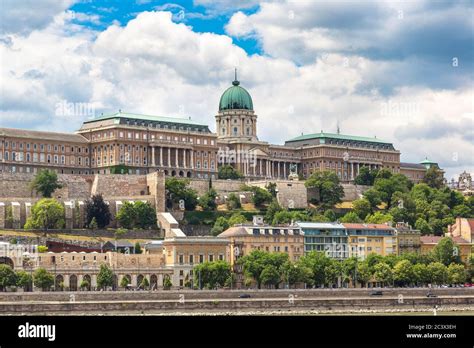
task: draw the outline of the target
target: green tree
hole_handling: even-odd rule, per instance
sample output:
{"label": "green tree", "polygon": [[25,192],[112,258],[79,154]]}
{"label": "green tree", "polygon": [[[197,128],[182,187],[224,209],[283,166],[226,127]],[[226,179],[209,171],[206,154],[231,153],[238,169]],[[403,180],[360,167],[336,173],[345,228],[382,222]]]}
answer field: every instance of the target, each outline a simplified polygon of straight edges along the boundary
{"label": "green tree", "polygon": [[134,246],[135,255],[136,254],[140,254],[142,253],[142,249],[139,242],[136,242]]}
{"label": "green tree", "polygon": [[38,253],[44,253],[48,252],[48,247],[43,245],[39,245],[37,248]]}
{"label": "green tree", "polygon": [[421,217],[417,219],[415,224],[415,228],[420,231],[422,235],[430,234],[431,232],[431,228],[427,221]]}
{"label": "green tree", "polygon": [[440,262],[446,266],[450,265],[452,263],[461,263],[460,256],[459,248],[450,237],[443,237],[438,243],[432,250],[433,256],[436,261]]}
{"label": "green tree", "polygon": [[104,264],[101,264],[100,267],[99,272],[97,276],[97,287],[100,289],[105,289],[108,287],[112,287],[114,284],[114,276],[113,272],[108,265]]}
{"label": "green tree", "polygon": [[238,224],[243,224],[247,222],[247,220],[245,216],[240,213],[235,213],[228,219],[229,226],[234,226]]}
{"label": "green tree", "polygon": [[244,273],[246,277],[255,280],[258,288],[261,288],[262,282],[262,272],[267,266],[272,265],[277,269],[280,274],[281,279],[284,265],[288,260],[288,254],[284,253],[270,253],[259,250],[253,250],[248,254],[244,256],[239,259],[239,264],[243,266]]}
{"label": "green tree", "polygon": [[385,214],[379,211],[378,211],[373,214],[367,216],[365,220],[366,223],[381,224],[388,222],[393,222],[393,217],[389,214],[387,213]]}
{"label": "green tree", "polygon": [[44,198],[50,198],[55,190],[63,187],[58,181],[57,173],[52,170],[45,169],[38,172],[34,179],[30,184],[30,188],[40,193]]}
{"label": "green tree", "polygon": [[85,279],[84,278],[80,284],[80,289],[84,290],[88,290],[90,287],[90,282]]}
{"label": "green tree", "polygon": [[195,209],[198,203],[198,197],[197,192],[189,187],[190,183],[190,179],[181,179],[174,177],[170,177],[165,179],[166,199],[166,204],[169,209],[178,204],[182,199],[184,202],[185,209],[191,211]]}
{"label": "green tree", "polygon": [[423,183],[424,183],[433,188],[439,189],[443,187],[444,185],[444,179],[443,174],[441,170],[435,166],[431,167],[427,170],[423,179]]}
{"label": "green tree", "polygon": [[393,278],[396,284],[399,285],[408,285],[414,282],[413,267],[413,266],[410,261],[406,260],[401,260],[394,266],[393,271]]}
{"label": "green tree", "polygon": [[358,262],[356,266],[357,270],[356,275],[356,281],[360,282],[362,286],[367,286],[367,283],[371,280],[372,276],[372,274],[370,270],[370,268],[367,262],[363,261],[364,262]]}
{"label": "green tree", "polygon": [[89,227],[94,217],[96,221],[98,228],[103,228],[109,225],[111,218],[111,214],[109,209],[109,205],[105,202],[101,194],[96,194],[86,201],[86,225]]}
{"label": "green tree", "polygon": [[216,199],[217,197],[217,193],[214,189],[210,189],[209,191],[199,198],[199,204],[205,212],[206,211],[212,211],[216,209],[217,207]]}
{"label": "green tree", "polygon": [[413,269],[414,281],[419,285],[423,285],[429,283],[431,279],[429,271],[427,265],[422,263],[418,263],[413,265]]}
{"label": "green tree", "polygon": [[211,234],[214,236],[216,236],[226,230],[230,227],[228,220],[225,217],[221,216],[217,218],[212,229],[211,230]]}
{"label": "green tree", "polygon": [[314,173],[306,180],[305,185],[308,188],[312,188],[316,189],[319,195],[318,203],[328,207],[332,207],[336,204],[341,202],[344,195],[344,190],[339,180],[338,176],[334,172],[330,171],[319,171]]}
{"label": "green tree", "polygon": [[364,220],[368,215],[372,213],[372,208],[370,202],[365,198],[364,198],[353,201],[353,212],[362,220]]}
{"label": "green tree", "polygon": [[[392,204],[392,197],[395,192],[399,192],[404,193],[408,192],[411,188],[412,184],[406,176],[402,174],[395,174],[387,178],[381,178],[377,177],[374,183],[374,189],[379,192],[381,200],[387,204],[387,208],[390,208]],[[380,170],[379,174],[382,172]]]}
{"label": "green tree", "polygon": [[272,202],[273,198],[271,194],[271,193],[266,190],[259,187],[250,187],[251,191],[253,192],[252,199],[253,204],[258,208],[262,208],[265,204]]}
{"label": "green tree", "polygon": [[64,216],[64,207],[59,202],[54,199],[50,198],[45,198],[40,200],[34,204],[31,210],[31,214],[27,221],[25,225],[25,229],[59,229],[63,228],[65,223]]}
{"label": "green tree", "polygon": [[0,264],[0,291],[5,291],[6,287],[13,286],[17,285],[17,276],[13,270],[9,265],[4,264]]}
{"label": "green tree", "polygon": [[391,267],[387,264],[382,262],[375,265],[374,266],[374,278],[377,282],[381,282],[384,285],[391,283],[393,278],[393,275]]}
{"label": "green tree", "polygon": [[382,202],[380,193],[376,190],[374,188],[368,189],[370,190],[365,191],[363,195],[365,200],[366,199],[369,202],[371,210],[372,211],[377,208],[378,205]]}
{"label": "green tree", "polygon": [[231,165],[224,165],[218,168],[218,178],[221,179],[232,179],[234,180],[243,178],[243,175]]}
{"label": "green tree", "polygon": [[16,285],[19,287],[23,288],[25,292],[32,284],[32,277],[28,272],[21,270],[16,273],[17,279]]}
{"label": "green tree", "polygon": [[311,251],[299,259],[299,264],[311,270],[311,285],[320,286],[327,284],[327,280],[326,271],[328,267],[330,267],[332,260],[328,257],[322,252]]}
{"label": "green tree", "polygon": [[354,181],[355,185],[364,185],[371,186],[373,185],[378,172],[378,170],[372,170],[366,166],[362,166],[359,171],[359,173],[356,177]]}
{"label": "green tree", "polygon": [[225,261],[219,261],[207,262],[201,263],[195,266],[193,271],[194,277],[194,282],[196,287],[201,288],[213,289],[225,286],[228,279],[231,275],[231,267],[229,263]]}
{"label": "green tree", "polygon": [[226,204],[228,210],[234,210],[241,209],[242,205],[241,205],[239,197],[234,193],[230,193],[227,199]]}
{"label": "green tree", "polygon": [[139,285],[140,288],[146,290],[148,289],[150,285],[148,279],[145,277],[144,276],[140,284]]}
{"label": "green tree", "polygon": [[39,288],[40,288],[44,291],[50,289],[51,287],[54,283],[54,279],[53,275],[43,268],[39,268],[34,272],[33,277],[34,285]]}
{"label": "green tree", "polygon": [[116,218],[120,225],[128,229],[137,228],[141,228],[143,229],[156,227],[156,212],[149,202],[135,201],[137,202],[124,202],[122,206],[117,214]]}
{"label": "green tree", "polygon": [[171,280],[169,276],[165,276],[163,283],[163,286],[164,290],[170,290],[173,285]]}
{"label": "green tree", "polygon": [[[130,283],[130,279],[128,277],[124,276],[121,280],[120,283],[120,287],[125,288],[127,288]],[[166,278],[165,279],[166,281]]]}
{"label": "green tree", "polygon": [[268,192],[275,198],[277,197],[277,192],[278,192],[277,188],[277,184],[275,183],[269,182],[265,187]]}
{"label": "green tree", "polygon": [[427,267],[428,272],[430,276],[430,282],[434,284],[440,285],[446,283],[448,279],[448,274],[447,267],[443,264],[439,262],[432,262],[434,263],[430,263]]}
{"label": "green tree", "polygon": [[270,264],[264,267],[260,276],[261,280],[262,283],[267,286],[273,286],[277,289],[280,282],[281,282],[281,278],[280,274],[278,270],[275,266]]}
{"label": "green tree", "polygon": [[96,219],[94,216],[91,221],[88,225],[89,228],[93,231],[94,231],[98,228],[98,224]]}
{"label": "green tree", "polygon": [[465,282],[466,278],[466,271],[463,265],[453,263],[449,265],[447,269],[448,277],[450,284],[461,284]]}
{"label": "green tree", "polygon": [[356,212],[352,211],[351,211],[347,213],[340,219],[340,222],[345,223],[359,223],[363,221],[361,219]]}
{"label": "green tree", "polygon": [[269,205],[266,211],[265,218],[264,218],[267,223],[272,224],[274,217],[277,212],[285,210],[280,206],[280,205],[276,199],[273,199]]}

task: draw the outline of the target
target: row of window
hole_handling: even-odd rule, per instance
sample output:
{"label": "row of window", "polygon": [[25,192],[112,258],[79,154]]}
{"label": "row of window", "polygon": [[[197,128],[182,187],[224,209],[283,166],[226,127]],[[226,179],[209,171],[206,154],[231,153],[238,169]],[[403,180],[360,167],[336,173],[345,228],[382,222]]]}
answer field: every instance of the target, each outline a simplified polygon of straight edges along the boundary
{"label": "row of window", "polygon": [[[188,264],[194,264],[196,260],[194,254],[189,254],[187,260],[186,260]],[[181,264],[185,264],[185,255],[183,254],[179,254],[178,257],[178,263]],[[199,254],[197,258],[198,263],[201,263],[206,262],[204,254]],[[208,255],[207,261],[210,262],[216,261],[215,256],[214,254],[210,253]],[[222,261],[224,260],[224,253],[223,255],[222,253],[217,256],[217,260]]]}
{"label": "row of window", "polygon": [[[12,152],[10,157],[9,151],[0,152],[0,160],[22,162],[35,162],[53,164],[59,164],[66,165],[66,155],[53,155],[42,153],[32,153],[34,154],[19,152]],[[77,165],[82,166],[89,166],[89,157],[77,157]],[[75,165],[75,158],[70,158],[70,165]]]}
{"label": "row of window", "polygon": [[[35,144],[37,143],[32,144],[28,143],[25,144],[21,142],[19,143],[15,142],[11,142],[2,140],[2,147],[5,149],[17,149],[22,150],[24,149],[29,150],[33,149],[35,151],[39,149],[41,151],[45,151],[45,148],[49,152],[58,152],[65,153],[67,148],[63,145],[41,144]],[[73,152],[84,153],[88,153],[88,148],[86,147],[71,146],[70,151]]]}
{"label": "row of window", "polygon": [[[194,144],[194,138],[182,137],[176,136],[172,137],[171,135],[163,136],[165,135],[159,135],[158,137],[154,134],[151,135],[151,140],[159,139],[161,140],[171,141]],[[148,134],[146,133],[130,132],[118,131],[119,138],[124,138],[138,140],[148,140]],[[101,139],[115,138],[115,135],[113,131],[109,131],[111,132],[97,133],[92,135],[92,140]],[[211,139],[203,138],[201,142],[201,138],[196,138],[196,144],[201,145],[199,144],[207,145],[209,144],[213,146],[215,145],[215,140]]]}

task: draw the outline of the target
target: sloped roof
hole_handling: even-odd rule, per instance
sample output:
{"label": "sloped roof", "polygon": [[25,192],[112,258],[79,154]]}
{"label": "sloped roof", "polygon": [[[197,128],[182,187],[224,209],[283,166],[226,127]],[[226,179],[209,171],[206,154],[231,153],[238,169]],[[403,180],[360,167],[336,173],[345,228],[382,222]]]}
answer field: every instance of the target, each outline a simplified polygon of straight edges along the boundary
{"label": "sloped roof", "polygon": [[388,229],[392,229],[394,228],[385,224],[373,224],[353,223],[343,223],[343,226],[347,228],[348,229],[368,229],[375,230],[381,229],[385,230]]}
{"label": "sloped roof", "polygon": [[104,115],[84,122],[84,124],[92,123],[98,121],[112,119],[121,119],[121,118],[138,120],[143,121],[155,121],[162,122],[180,124],[187,125],[191,125],[208,126],[189,119],[184,118],[172,117],[159,116],[153,115],[147,115],[135,113],[118,112],[112,114]]}
{"label": "sloped roof", "polygon": [[288,140],[285,142],[291,142],[304,140],[315,139],[321,139],[328,138],[342,140],[359,141],[375,143],[392,144],[382,140],[374,137],[374,138],[358,136],[347,135],[331,133],[319,132],[321,133],[305,134]]}
{"label": "sloped roof", "polygon": [[236,226],[228,228],[226,231],[225,231],[219,234],[217,237],[224,237],[222,238],[229,237],[244,236],[249,235],[249,233],[245,227],[241,226]]}
{"label": "sloped roof", "polygon": [[32,141],[39,140],[47,140],[65,142],[88,143],[87,139],[81,135],[72,133],[62,133],[56,132],[38,131],[21,129],[7,128],[0,128],[0,136],[13,137],[24,138]]}
{"label": "sloped roof", "polygon": [[[438,242],[445,236],[438,236],[428,235],[426,236],[421,236],[420,238],[420,242],[423,244],[438,244]],[[450,237],[455,243],[460,244],[472,244],[460,237],[456,236],[457,237]]]}

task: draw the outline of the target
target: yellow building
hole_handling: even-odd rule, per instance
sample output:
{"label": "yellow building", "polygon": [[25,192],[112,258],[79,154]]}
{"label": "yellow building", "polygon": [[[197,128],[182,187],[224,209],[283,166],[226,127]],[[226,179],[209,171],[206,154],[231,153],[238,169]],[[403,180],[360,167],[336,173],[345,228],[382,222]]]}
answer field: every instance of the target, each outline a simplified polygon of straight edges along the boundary
{"label": "yellow building", "polygon": [[[469,242],[460,237],[450,237],[459,247],[460,256],[462,263],[467,263],[467,262],[472,250],[473,244],[472,242]],[[428,254],[439,242],[444,237],[440,236],[434,236],[431,235],[427,236],[423,236],[420,238],[421,244],[421,254]]]}
{"label": "yellow building", "polygon": [[395,229],[396,229],[397,245],[397,255],[401,255],[401,254],[414,252],[416,253],[420,253],[420,242],[421,232],[418,230],[413,230],[408,224],[402,223],[397,223]]}
{"label": "yellow building", "polygon": [[470,242],[474,242],[474,218],[462,218],[458,217],[453,225],[448,226],[448,231],[447,235],[454,237],[460,237],[466,241]]}
{"label": "yellow building", "polygon": [[395,229],[385,224],[372,224],[350,223],[345,223],[343,224],[346,229],[348,237],[349,251],[349,257],[357,257],[362,260],[372,253],[383,256],[391,255],[397,253],[397,242],[395,233]]}
{"label": "yellow building", "polygon": [[184,287],[188,281],[193,282],[193,269],[196,264],[221,260],[222,261],[229,261],[228,248],[229,241],[225,239],[213,237],[177,237],[167,238],[162,243],[166,266],[173,268],[174,272],[172,282],[174,286]]}

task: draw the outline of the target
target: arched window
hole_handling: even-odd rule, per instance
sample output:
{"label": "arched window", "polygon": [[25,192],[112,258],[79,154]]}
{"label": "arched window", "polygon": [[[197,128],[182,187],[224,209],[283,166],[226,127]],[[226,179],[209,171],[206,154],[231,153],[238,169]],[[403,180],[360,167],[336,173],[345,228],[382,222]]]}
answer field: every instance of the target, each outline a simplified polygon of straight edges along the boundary
{"label": "arched window", "polygon": [[237,136],[237,127],[234,127],[233,131],[235,136],[236,134]]}
{"label": "arched window", "polygon": [[246,134],[249,135],[250,135],[250,128],[247,128],[246,130]]}

